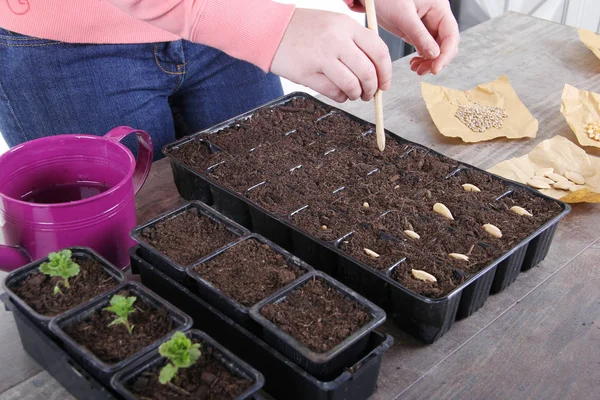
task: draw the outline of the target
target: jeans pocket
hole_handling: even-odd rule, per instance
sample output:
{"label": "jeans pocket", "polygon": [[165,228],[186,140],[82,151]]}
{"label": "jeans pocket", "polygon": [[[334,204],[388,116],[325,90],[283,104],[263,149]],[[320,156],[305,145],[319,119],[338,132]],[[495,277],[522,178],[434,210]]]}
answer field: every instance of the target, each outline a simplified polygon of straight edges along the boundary
{"label": "jeans pocket", "polygon": [[56,44],[61,43],[61,42],[53,40],[34,37],[25,35],[18,33],[2,28],[0,28],[0,46],[17,47],[27,47],[44,46]]}

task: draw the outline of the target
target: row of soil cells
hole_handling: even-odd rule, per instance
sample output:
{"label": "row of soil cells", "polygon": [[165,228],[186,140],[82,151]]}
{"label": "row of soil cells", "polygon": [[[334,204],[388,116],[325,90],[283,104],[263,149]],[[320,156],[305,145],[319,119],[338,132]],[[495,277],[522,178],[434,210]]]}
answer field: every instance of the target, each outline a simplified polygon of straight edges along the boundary
{"label": "row of soil cells", "polygon": [[[456,161],[389,140],[384,154],[377,150],[373,135],[368,134],[370,127],[325,109],[303,98],[287,104],[284,109],[261,109],[249,119],[210,136],[211,146],[195,141],[181,147],[176,155],[189,166],[203,172],[212,165],[208,173],[221,184],[243,194],[269,212],[289,217],[290,221],[300,229],[321,240],[334,241],[353,231],[353,239],[341,243],[340,249],[376,270],[387,270],[396,281],[418,293],[434,298],[444,296],[561,212],[560,206],[520,190],[507,195],[512,188],[488,174],[473,170],[461,169]],[[411,272],[414,267],[435,275],[438,283],[428,283],[414,279]],[[405,242],[409,239],[403,233],[407,228],[416,232],[422,237],[402,249],[409,253],[399,253],[397,241]],[[438,202],[445,204],[452,212],[454,220],[448,220],[433,212],[433,205]],[[497,226],[504,235],[499,239],[493,238],[481,227],[488,223]],[[508,211],[515,204],[531,211],[534,217],[520,216]],[[477,186],[482,192],[465,192],[461,185],[467,183]],[[469,261],[449,258],[448,253],[467,254]],[[374,251],[381,256],[375,259],[365,255],[364,247]],[[377,232],[382,232],[395,240],[382,240]],[[222,150],[214,154],[214,144]]]}

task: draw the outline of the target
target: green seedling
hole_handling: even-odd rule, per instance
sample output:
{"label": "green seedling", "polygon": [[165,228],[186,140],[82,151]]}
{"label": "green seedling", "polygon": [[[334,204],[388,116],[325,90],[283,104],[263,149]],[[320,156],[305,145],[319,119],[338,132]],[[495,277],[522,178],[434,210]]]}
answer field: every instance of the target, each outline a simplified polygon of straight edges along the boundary
{"label": "green seedling", "polygon": [[180,368],[187,368],[195,364],[195,362],[201,357],[200,344],[195,344],[181,332],[176,332],[171,338],[170,340],[162,344],[159,348],[160,355],[168,359],[171,362],[164,366],[160,372],[159,381],[162,384],[168,384],[175,376]]}
{"label": "green seedling", "polygon": [[135,326],[129,323],[128,318],[135,310],[133,306],[136,300],[136,296],[126,297],[119,295],[115,295],[111,298],[109,307],[104,308],[104,310],[112,312],[118,316],[108,325],[111,326],[119,324],[123,324],[127,329],[130,335],[131,335],[134,327]]}
{"label": "green seedling", "polygon": [[[45,262],[40,265],[39,270],[46,275],[51,276],[57,276],[63,278],[62,283],[66,289],[70,288],[69,279],[70,278],[78,275],[80,271],[79,265],[72,260],[72,252],[67,249],[61,251],[50,253],[48,256],[49,262]],[[59,285],[60,282],[55,286],[53,291],[55,295],[61,292]]]}

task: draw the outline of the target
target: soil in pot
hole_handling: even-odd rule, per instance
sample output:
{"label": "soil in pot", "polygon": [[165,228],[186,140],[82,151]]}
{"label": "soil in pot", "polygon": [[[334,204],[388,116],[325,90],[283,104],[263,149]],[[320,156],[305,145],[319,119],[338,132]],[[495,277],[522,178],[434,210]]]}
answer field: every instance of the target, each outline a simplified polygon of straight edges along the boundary
{"label": "soil in pot", "polygon": [[97,261],[92,259],[75,257],[71,259],[80,266],[80,273],[76,276],[69,279],[70,288],[66,288],[60,283],[61,293],[55,295],[53,289],[58,283],[64,281],[59,277],[51,277],[38,271],[33,272],[16,286],[10,288],[35,311],[43,316],[55,316],[85,302],[118,285],[118,281],[105,271]]}
{"label": "soil in pot", "polygon": [[266,182],[266,183],[245,192],[245,196],[268,211],[281,216],[287,215],[303,206],[306,202],[306,198],[301,198],[295,189],[285,184],[274,182]]}
{"label": "soil in pot", "polygon": [[357,302],[347,298],[327,282],[318,278],[314,278],[307,281],[290,293],[285,299],[274,304],[267,304],[260,309],[260,313],[284,331],[302,343],[314,352],[325,353],[342,342],[371,320],[369,313]]}
{"label": "soil in pot", "polygon": [[209,261],[194,267],[195,272],[222,292],[244,306],[249,307],[264,299],[290,283],[306,272],[292,265],[280,254],[275,252],[267,245],[253,239],[248,239],[228,249]]}
{"label": "soil in pot", "polygon": [[452,172],[458,167],[458,162],[445,157],[433,154],[425,149],[415,149],[396,161],[395,164],[401,174],[412,173],[421,175],[431,177],[435,180],[439,180],[445,177]]}
{"label": "soil in pot", "polygon": [[470,184],[475,186],[481,190],[481,192],[471,192],[471,196],[476,196],[488,201],[491,201],[503,195],[510,189],[508,185],[488,174],[475,170],[461,170],[453,176],[446,180],[449,189],[462,189],[462,184]]}
{"label": "soil in pot", "polygon": [[146,242],[165,255],[179,264],[185,266],[189,265],[238,238],[224,226],[203,215],[194,207],[174,217],[163,221],[141,231],[141,236]]}
{"label": "soil in pot", "polygon": [[325,241],[334,241],[351,232],[354,228],[353,224],[345,218],[339,213],[332,210],[328,204],[324,202],[314,203],[313,205],[299,211],[290,216],[289,218],[293,225],[297,227],[301,230],[318,239]]}
{"label": "soil in pot", "polygon": [[[434,259],[423,255],[415,255],[411,257],[408,257],[391,271],[390,277],[406,288],[414,292],[429,298],[439,298],[444,296],[449,293],[464,282],[469,276],[462,270],[458,268],[453,269]],[[432,275],[436,278],[437,282],[429,282],[415,278],[412,272],[413,269],[424,271]]]}
{"label": "soil in pot", "polygon": [[374,269],[385,272],[402,260],[407,257],[411,250],[406,244],[406,241],[386,235],[366,227],[357,228],[354,233],[339,244],[340,249],[354,259]]}
{"label": "soil in pot", "polygon": [[224,186],[226,186],[238,192],[242,192],[266,180],[263,172],[259,170],[257,165],[252,164],[236,159],[231,159],[216,166],[208,171],[209,176]]}
{"label": "soil in pot", "polygon": [[[145,303],[139,296],[134,304],[135,311],[131,313],[128,320],[134,327],[131,335],[123,324],[108,326],[116,317],[113,312],[102,310],[97,311],[81,321],[69,326],[64,327],[64,331],[79,345],[86,348],[104,362],[108,364],[115,364],[127,358],[165,336],[173,330],[173,323],[166,308],[156,308]],[[117,294],[127,297],[136,295],[133,292],[124,289]]]}
{"label": "soil in pot", "polygon": [[207,143],[199,139],[195,139],[177,148],[170,150],[170,153],[184,162],[188,166],[200,173],[204,173],[208,168],[226,160],[231,158],[231,154],[221,151],[215,152],[211,152]]}
{"label": "soil in pot", "polygon": [[166,400],[228,400],[235,399],[252,385],[252,381],[233,375],[215,355],[216,351],[211,347],[201,345],[201,356],[195,364],[188,368],[180,368],[175,379],[171,383],[164,385],[159,382],[160,369],[162,369],[163,365],[142,373],[127,388],[141,399]]}

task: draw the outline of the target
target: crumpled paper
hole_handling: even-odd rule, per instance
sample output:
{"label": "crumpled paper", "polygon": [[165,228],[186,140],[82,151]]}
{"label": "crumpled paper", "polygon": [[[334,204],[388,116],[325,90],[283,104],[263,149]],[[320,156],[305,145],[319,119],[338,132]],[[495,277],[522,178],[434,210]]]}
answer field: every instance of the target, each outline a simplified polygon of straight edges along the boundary
{"label": "crumpled paper", "polygon": [[600,36],[593,32],[588,30],[580,29],[578,30],[580,39],[599,59],[600,57]]}
{"label": "crumpled paper", "polygon": [[561,112],[564,116],[568,124],[575,134],[579,142],[583,146],[591,146],[600,148],[600,142],[588,137],[587,130],[588,123],[596,123],[600,124],[600,94],[580,90],[567,84],[564,88],[562,98]]}
{"label": "crumpled paper", "polygon": [[574,192],[563,191],[554,189],[541,189],[541,193],[568,203],[600,203],[600,158],[588,155],[583,149],[564,137],[556,136],[542,142],[527,155],[501,162],[487,171],[492,173],[524,184],[535,175],[535,172],[543,168],[553,167],[556,173],[563,174],[567,171],[573,171],[579,173],[585,178],[586,182],[581,189]]}
{"label": "crumpled paper", "polygon": [[[448,137],[457,137],[468,143],[486,141],[501,137],[512,139],[529,138],[535,138],[538,130],[538,122],[520,100],[504,74],[499,79],[485,84],[479,85],[475,88],[466,92],[426,83],[422,83],[422,94],[433,121],[441,134]],[[459,106],[472,104],[476,103],[488,107],[501,107],[505,109],[507,115],[501,128],[490,128],[483,132],[473,132],[455,116]]]}

